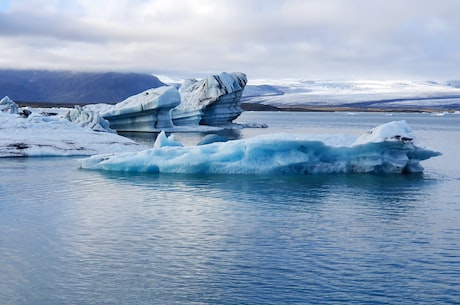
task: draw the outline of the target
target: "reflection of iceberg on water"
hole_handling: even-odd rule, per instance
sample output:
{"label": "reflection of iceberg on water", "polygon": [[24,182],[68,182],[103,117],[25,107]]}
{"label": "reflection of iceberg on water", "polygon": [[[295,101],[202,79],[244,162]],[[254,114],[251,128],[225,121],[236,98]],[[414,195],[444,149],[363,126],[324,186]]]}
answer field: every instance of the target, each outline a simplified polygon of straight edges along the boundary
{"label": "reflection of iceberg on water", "polygon": [[331,173],[413,173],[422,172],[423,168],[419,162],[441,154],[416,145],[411,128],[405,121],[394,121],[375,128],[359,137],[340,135],[295,135],[282,133],[257,136],[252,138],[195,146],[184,147],[171,137],[167,138],[164,133],[160,134],[153,148],[138,152],[97,155],[79,161],[82,168],[115,171],[163,173],[206,174],[308,174]]}

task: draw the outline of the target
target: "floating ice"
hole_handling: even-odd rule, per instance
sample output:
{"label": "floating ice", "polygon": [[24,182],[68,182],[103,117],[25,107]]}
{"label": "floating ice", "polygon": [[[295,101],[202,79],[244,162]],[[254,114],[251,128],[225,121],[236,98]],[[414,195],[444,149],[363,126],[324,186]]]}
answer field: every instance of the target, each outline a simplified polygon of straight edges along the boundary
{"label": "floating ice", "polygon": [[[115,134],[107,132],[97,132],[89,128],[85,128],[74,123],[56,113],[52,114],[23,108],[22,112],[14,111],[0,111],[0,157],[23,157],[46,156],[77,156],[91,155],[112,152],[121,152],[141,150],[146,148],[131,140]],[[92,117],[87,122],[97,122],[97,117]],[[13,104],[10,104],[11,109],[15,108]],[[91,112],[86,114],[91,116]]]}
{"label": "floating ice", "polygon": [[0,111],[4,113],[9,113],[14,114],[18,113],[18,108],[17,104],[12,101],[8,96],[6,96],[0,100]]}
{"label": "floating ice", "polygon": [[[171,113],[172,109],[180,104],[180,96],[178,90],[172,86],[157,87],[159,88],[150,89],[135,95],[129,97],[123,101],[114,105],[103,104],[88,105],[82,108],[84,112],[92,112],[110,122],[110,128],[120,131],[127,131],[150,132],[157,131],[162,128],[171,128],[174,126],[172,122]],[[72,112],[79,113],[78,108]],[[84,113],[83,119],[87,118]]]}
{"label": "floating ice", "polygon": [[178,126],[203,124],[201,125],[219,126],[229,124],[240,115],[243,111],[240,106],[242,94],[247,82],[246,74],[238,72],[230,73],[223,72],[218,75],[212,75],[200,81],[192,79],[186,80],[179,89],[181,99],[181,103],[172,112],[172,117],[174,124]]}
{"label": "floating ice", "polygon": [[[165,86],[147,90],[141,93],[134,95],[115,105],[102,104],[90,105],[72,110],[68,116],[70,120],[79,124],[94,126],[103,125],[102,123],[94,122],[96,115],[110,122],[110,128],[120,131],[157,132],[162,130],[175,131],[191,126],[196,129],[205,130],[199,126],[203,125],[211,127],[226,126],[230,125],[242,112],[240,99],[247,81],[246,75],[242,73],[228,73],[224,72],[218,75],[212,75],[200,81],[194,80],[186,80],[179,90],[173,86]],[[89,112],[95,112],[94,116],[89,116]]]}
{"label": "floating ice", "polygon": [[297,135],[281,133],[257,136],[252,138],[189,147],[177,146],[176,141],[165,141],[164,136],[160,137],[161,145],[157,145],[153,148],[138,152],[98,155],[80,160],[81,168],[88,169],[137,172],[202,174],[308,174],[331,173],[408,173],[424,171],[419,161],[440,155],[440,153],[415,145],[411,127],[404,121],[395,121],[377,127],[360,137],[340,135]]}
{"label": "floating ice", "polygon": [[182,143],[178,142],[174,140],[174,135],[170,135],[168,138],[163,130],[158,136],[154,144],[154,148],[159,148],[169,146],[169,147],[173,146],[177,146],[181,147],[183,146]]}
{"label": "floating ice", "polygon": [[75,108],[70,110],[66,113],[65,118],[79,126],[86,128],[89,128],[95,131],[116,133],[109,127],[109,123],[107,120],[100,116],[98,112],[91,111],[85,108],[75,104]]}

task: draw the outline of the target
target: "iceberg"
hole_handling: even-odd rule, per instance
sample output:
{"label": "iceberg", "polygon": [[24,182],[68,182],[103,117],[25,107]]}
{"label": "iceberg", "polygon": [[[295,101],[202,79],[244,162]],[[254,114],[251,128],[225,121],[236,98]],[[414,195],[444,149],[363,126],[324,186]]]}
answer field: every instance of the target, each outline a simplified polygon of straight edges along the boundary
{"label": "iceberg", "polygon": [[86,110],[96,112],[103,118],[109,122],[110,128],[119,131],[150,132],[154,132],[160,129],[173,127],[171,115],[172,109],[180,104],[180,96],[178,90],[172,86],[164,86],[157,88],[146,90],[136,95],[134,95],[117,104],[113,105],[104,104],[88,105],[83,108]]}
{"label": "iceberg", "polygon": [[376,127],[360,136],[334,135],[311,135],[279,133],[256,136],[251,138],[193,146],[183,146],[161,133],[153,148],[135,152],[95,155],[78,161],[82,169],[115,171],[164,173],[199,174],[316,174],[335,173],[418,173],[423,171],[420,161],[440,155],[440,153],[417,145],[411,128],[406,121],[394,121]]}
{"label": "iceberg", "polygon": [[[96,130],[105,129],[120,132],[128,131],[133,132],[158,132],[162,130],[175,131],[211,130],[226,127],[243,112],[240,99],[247,82],[246,74],[237,72],[231,73],[224,72],[218,75],[212,75],[200,81],[194,80],[186,80],[179,89],[173,86],[165,86],[147,90],[141,93],[134,95],[115,105],[105,104],[92,104],[81,107],[77,107],[68,114],[67,119],[82,126],[95,126]],[[109,122],[109,128],[105,126],[104,119]]]}
{"label": "iceberg", "polygon": [[4,113],[7,113],[14,114],[18,113],[18,105],[7,96],[6,96],[0,100],[0,111]]}
{"label": "iceberg", "polygon": [[99,113],[80,106],[79,105],[75,105],[74,109],[69,110],[64,117],[71,122],[81,127],[85,128],[89,128],[95,131],[104,132],[108,132],[115,133],[114,129],[111,129],[109,125],[110,123],[99,114]]}
{"label": "iceberg", "polygon": [[173,109],[172,116],[173,122],[176,126],[193,125],[199,125],[220,126],[230,124],[244,111],[241,108],[241,97],[247,81],[247,77],[244,73],[236,72],[230,73],[224,72],[218,75],[212,75],[200,81],[192,79],[184,81],[179,90],[181,101],[180,105]]}
{"label": "iceberg", "polygon": [[23,109],[19,110],[16,104],[9,99],[3,98],[1,106],[8,104],[5,111],[0,111],[0,157],[26,157],[49,156],[84,156],[114,152],[138,151],[146,148],[131,140],[110,132],[98,132],[92,129],[100,128],[105,131],[103,126],[98,125],[99,119],[91,113],[87,113],[81,114],[82,117],[88,116],[87,122],[92,122],[94,126],[90,124],[78,124],[71,122],[67,119],[65,114],[59,114],[62,110],[56,108],[56,112],[41,112],[37,109]]}

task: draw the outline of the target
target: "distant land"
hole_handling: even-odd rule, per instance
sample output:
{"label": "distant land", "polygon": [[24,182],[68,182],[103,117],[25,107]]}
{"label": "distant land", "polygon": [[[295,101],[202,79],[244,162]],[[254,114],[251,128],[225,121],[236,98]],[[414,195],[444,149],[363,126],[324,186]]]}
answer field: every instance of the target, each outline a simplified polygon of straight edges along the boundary
{"label": "distant land", "polygon": [[[384,81],[366,80],[319,80],[289,79],[271,80],[265,79],[253,80],[249,79],[241,100],[243,110],[248,111],[395,111],[418,112],[460,111],[460,80],[453,80],[441,83],[430,81],[425,82],[393,80]],[[0,69],[0,99],[7,96],[21,106],[44,107],[81,105],[95,103],[117,103],[146,90],[166,85],[180,86],[182,79],[169,79],[162,76],[155,76],[151,74],[108,72],[97,73],[64,71],[30,70],[14,70]]]}
{"label": "distant land", "polygon": [[242,98],[242,106],[243,110],[266,111],[364,111],[445,112],[455,112],[460,110],[460,81],[455,80],[446,82],[424,81],[396,80],[314,80],[293,79],[266,80],[249,80]]}
{"label": "distant land", "polygon": [[166,85],[156,77],[150,74],[108,72],[100,73],[62,71],[30,70],[12,70],[0,69],[0,99],[6,96],[18,103],[35,104],[47,103],[64,105],[69,104],[107,103],[117,103],[131,96],[151,88],[155,88]]}

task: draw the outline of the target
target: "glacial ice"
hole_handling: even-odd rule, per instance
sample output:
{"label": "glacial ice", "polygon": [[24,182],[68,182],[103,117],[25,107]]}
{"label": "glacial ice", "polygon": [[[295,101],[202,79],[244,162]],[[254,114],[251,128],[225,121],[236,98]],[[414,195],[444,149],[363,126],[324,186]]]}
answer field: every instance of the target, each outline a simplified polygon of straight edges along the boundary
{"label": "glacial ice", "polygon": [[[110,128],[119,131],[152,132],[158,132],[162,130],[174,131],[185,130],[191,126],[198,130],[209,130],[218,126],[227,126],[243,112],[240,99],[247,81],[246,74],[237,72],[231,73],[224,72],[218,75],[212,75],[202,80],[186,80],[179,89],[173,86],[166,86],[150,89],[128,98],[121,102],[114,105],[104,104],[87,105],[82,108],[77,107],[69,112],[68,119],[82,126],[104,126],[104,119],[110,123]],[[97,121],[93,121],[97,116],[101,117]],[[207,129],[197,126],[207,126]],[[95,115],[89,115],[91,111]]]}
{"label": "glacial ice", "polygon": [[196,125],[200,124],[205,125],[216,126],[229,124],[242,113],[240,99],[248,79],[244,73],[237,72],[231,73],[223,72],[218,75],[211,75],[204,79],[199,81],[193,79],[185,80],[179,89],[181,99],[181,103],[172,112],[172,117],[174,124],[178,126],[189,125]]}
{"label": "glacial ice", "polygon": [[[44,112],[37,109],[32,109],[28,108],[19,110],[16,104],[14,102],[1,104],[10,106],[1,109],[6,111],[0,111],[0,157],[26,157],[49,156],[85,156],[113,152],[137,151],[146,148],[131,140],[113,133],[105,132],[98,132],[92,129],[105,128],[99,125],[100,121],[92,112],[80,113],[81,118],[87,116],[87,120],[80,121],[81,124],[71,122],[65,118],[66,115],[62,109],[46,109],[52,112]],[[1,101],[7,101],[6,97]]]}
{"label": "glacial ice", "polygon": [[[172,86],[164,86],[145,91],[127,98],[123,101],[114,105],[106,104],[101,104],[87,105],[83,107],[84,120],[86,117],[85,112],[92,112],[109,122],[110,128],[119,131],[127,131],[148,132],[157,131],[161,129],[173,127],[171,115],[172,109],[180,104],[180,96],[178,90]],[[82,111],[76,107],[69,116],[71,121],[78,122],[82,120],[77,114]]]}
{"label": "glacial ice", "polygon": [[6,96],[0,100],[0,111],[4,113],[7,113],[14,114],[18,112],[18,108],[17,104],[13,101],[7,96]]}
{"label": "glacial ice", "polygon": [[110,128],[110,123],[99,114],[98,112],[89,110],[89,109],[82,107],[76,104],[75,107],[67,112],[64,117],[75,124],[81,127],[91,129],[95,131],[102,132],[106,132],[115,133],[115,131]]}
{"label": "glacial ice", "polygon": [[368,80],[350,80],[346,81],[330,80],[280,79],[274,80],[252,79],[247,86],[242,97],[245,103],[259,104],[280,107],[348,107],[358,109],[377,109],[386,108],[390,109],[447,110],[459,110],[458,100],[460,96],[460,89],[451,84],[445,84],[429,81],[425,82],[393,80],[386,81]]}
{"label": "glacial ice", "polygon": [[85,169],[132,172],[171,173],[194,174],[309,174],[332,173],[412,173],[423,172],[423,167],[418,162],[440,155],[440,153],[417,145],[411,128],[406,121],[394,121],[376,127],[359,137],[342,135],[309,135],[280,133],[263,135],[245,139],[194,146],[182,146],[172,139],[168,139],[163,132],[154,147],[143,151],[135,152],[96,155],[80,160],[80,167]]}

